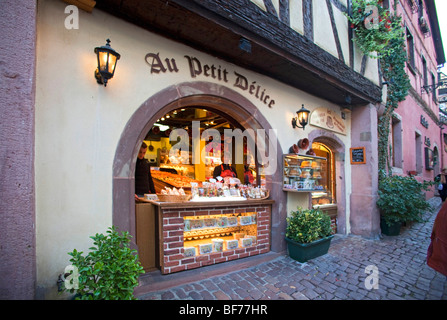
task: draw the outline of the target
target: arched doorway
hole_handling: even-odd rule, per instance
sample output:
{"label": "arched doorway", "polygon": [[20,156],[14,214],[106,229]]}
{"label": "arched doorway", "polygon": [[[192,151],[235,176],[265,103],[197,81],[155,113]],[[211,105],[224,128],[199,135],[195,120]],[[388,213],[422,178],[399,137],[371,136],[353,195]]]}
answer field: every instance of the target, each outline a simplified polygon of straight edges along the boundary
{"label": "arched doorway", "polygon": [[347,233],[346,201],[345,178],[345,144],[334,133],[320,129],[314,129],[309,135],[309,140],[312,141],[312,148],[315,148],[316,155],[327,158],[328,170],[328,179],[327,184],[328,196],[324,199],[326,204],[332,204],[336,205],[336,212],[337,232],[343,234]]}
{"label": "arched doorway", "polygon": [[[135,112],[129,120],[119,140],[113,164],[113,223],[120,230],[126,230],[135,238],[135,213],[134,190],[134,177],[135,165],[139,147],[146,134],[152,127],[156,120],[171,111],[179,108],[196,106],[207,107],[225,114],[239,123],[242,128],[261,129],[266,130],[266,137],[272,128],[268,122],[255,105],[234,90],[217,84],[205,82],[187,82],[171,86],[157,93],[145,101]],[[278,252],[285,249],[284,235],[286,224],[286,198],[281,185],[281,170],[277,170],[272,175],[266,175],[266,184],[270,191],[271,199],[275,199],[275,203],[272,207],[271,250]],[[282,149],[276,137],[267,137],[276,144],[277,153],[276,158],[277,164],[282,162]]]}

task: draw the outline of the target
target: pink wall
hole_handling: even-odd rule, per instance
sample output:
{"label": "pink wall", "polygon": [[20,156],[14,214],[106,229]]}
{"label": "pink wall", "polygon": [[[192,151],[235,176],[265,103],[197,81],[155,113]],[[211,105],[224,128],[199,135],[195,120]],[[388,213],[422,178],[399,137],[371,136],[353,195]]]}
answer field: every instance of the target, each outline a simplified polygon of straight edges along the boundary
{"label": "pink wall", "polygon": [[[410,171],[419,171],[417,176],[418,180],[433,180],[434,176],[438,174],[440,169],[447,164],[447,157],[445,154],[440,129],[437,122],[439,117],[438,105],[433,100],[433,93],[428,93],[422,88],[424,84],[423,77],[424,72],[423,59],[426,61],[427,81],[429,85],[433,84],[432,73],[437,81],[437,67],[436,54],[432,36],[426,36],[421,30],[418,21],[420,16],[419,12],[413,13],[410,9],[408,2],[404,1],[397,7],[398,13],[402,15],[405,26],[413,37],[414,49],[414,68],[407,63],[407,73],[410,79],[412,87],[405,101],[401,102],[395,112],[402,123],[402,149],[397,151],[402,153],[402,162],[399,168],[395,168],[394,172],[405,175]],[[433,150],[436,147],[439,153],[438,164],[434,170],[427,170],[425,164],[425,155],[426,139],[430,139],[430,144],[429,148]],[[418,155],[422,161],[422,170],[417,168],[417,160]],[[420,134],[419,149],[416,145],[416,134]],[[424,127],[421,123],[422,116],[429,128]],[[426,21],[430,21],[425,10],[423,14]],[[432,196],[433,192],[426,195]]]}
{"label": "pink wall", "polygon": [[35,85],[35,49],[36,27],[37,1],[21,0],[1,0],[0,5],[0,140],[0,281],[0,299],[34,299],[36,270],[35,251],[35,204],[34,181],[34,107]]}

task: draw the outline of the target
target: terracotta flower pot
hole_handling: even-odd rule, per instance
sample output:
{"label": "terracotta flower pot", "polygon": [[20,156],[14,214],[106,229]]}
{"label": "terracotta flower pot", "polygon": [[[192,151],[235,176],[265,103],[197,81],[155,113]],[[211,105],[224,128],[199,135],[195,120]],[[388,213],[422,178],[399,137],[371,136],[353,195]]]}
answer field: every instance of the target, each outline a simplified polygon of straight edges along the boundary
{"label": "terracotta flower pot", "polygon": [[301,149],[307,149],[309,146],[309,140],[306,138],[302,139],[301,138],[298,142],[298,147]]}

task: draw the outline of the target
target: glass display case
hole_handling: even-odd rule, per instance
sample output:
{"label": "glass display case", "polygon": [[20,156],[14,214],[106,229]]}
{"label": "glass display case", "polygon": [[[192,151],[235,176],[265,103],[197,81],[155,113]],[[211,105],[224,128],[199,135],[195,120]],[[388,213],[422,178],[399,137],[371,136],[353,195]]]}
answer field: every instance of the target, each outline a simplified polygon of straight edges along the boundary
{"label": "glass display case", "polygon": [[255,211],[250,213],[230,214],[225,214],[202,216],[184,217],[184,253],[185,257],[190,257],[194,256],[219,252],[256,245],[257,233],[257,215]]}
{"label": "glass display case", "polygon": [[308,155],[288,154],[283,156],[283,191],[299,192],[303,192],[326,191],[328,182],[327,167],[327,162],[326,158]]}

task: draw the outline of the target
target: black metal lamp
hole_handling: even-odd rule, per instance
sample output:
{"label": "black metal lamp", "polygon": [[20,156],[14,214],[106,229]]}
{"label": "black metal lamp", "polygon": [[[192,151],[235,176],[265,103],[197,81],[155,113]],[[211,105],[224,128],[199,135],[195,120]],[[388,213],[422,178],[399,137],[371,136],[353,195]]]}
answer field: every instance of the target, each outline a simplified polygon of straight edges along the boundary
{"label": "black metal lamp", "polygon": [[293,128],[297,128],[295,127],[301,128],[304,130],[305,127],[308,123],[308,119],[310,111],[304,108],[304,104],[303,104],[301,109],[300,110],[295,113],[297,113],[297,117],[294,117],[292,120],[292,124]]}
{"label": "black metal lamp", "polygon": [[120,54],[115,51],[110,45],[110,40],[108,39],[105,41],[107,42],[105,46],[97,47],[94,50],[97,56],[97,60],[98,66],[95,72],[95,77],[98,83],[106,86],[109,79],[113,78],[116,67],[117,62],[120,58]]}

